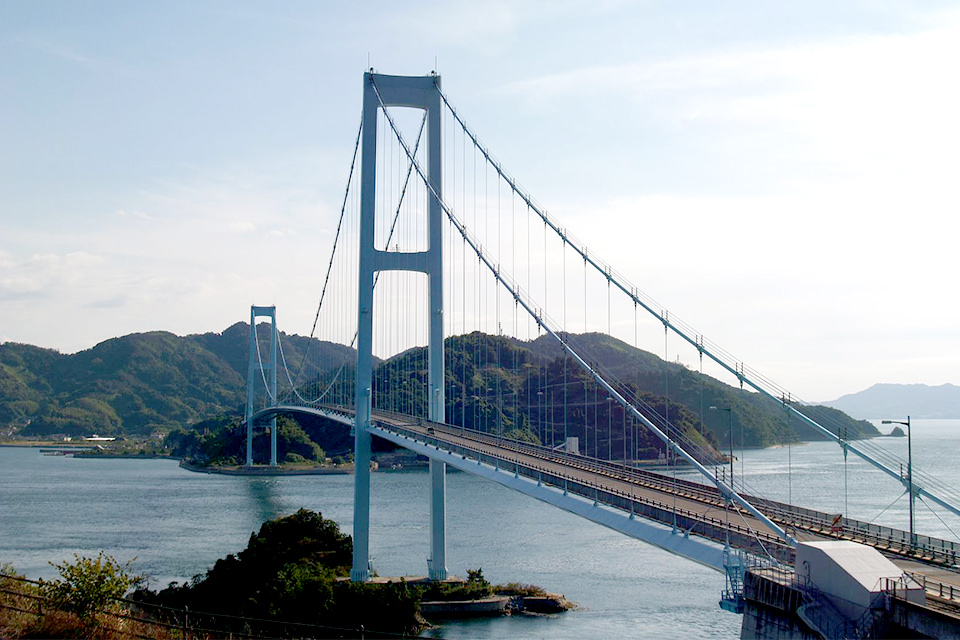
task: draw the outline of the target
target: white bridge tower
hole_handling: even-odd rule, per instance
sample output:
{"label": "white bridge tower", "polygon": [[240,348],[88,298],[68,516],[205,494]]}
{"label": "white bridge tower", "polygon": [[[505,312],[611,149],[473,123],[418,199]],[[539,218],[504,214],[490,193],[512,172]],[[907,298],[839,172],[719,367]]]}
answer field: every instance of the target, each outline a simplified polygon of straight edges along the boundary
{"label": "white bridge tower", "polygon": [[[361,183],[361,204],[356,391],[355,468],[353,552],[352,581],[366,581],[370,576],[369,561],[370,483],[371,436],[367,429],[371,425],[372,389],[373,293],[375,274],[381,271],[411,271],[425,273],[429,279],[428,400],[428,420],[443,422],[445,402],[444,388],[442,244],[442,210],[438,199],[441,195],[441,101],[439,76],[406,77],[375,74],[370,72],[364,74]],[[382,251],[375,248],[377,126],[382,101],[383,107],[398,106],[425,110],[427,117],[429,203],[428,208],[428,249],[416,252]],[[428,561],[429,577],[435,581],[447,578],[446,558],[445,463],[430,460],[431,494],[430,524],[431,538],[431,555]]]}

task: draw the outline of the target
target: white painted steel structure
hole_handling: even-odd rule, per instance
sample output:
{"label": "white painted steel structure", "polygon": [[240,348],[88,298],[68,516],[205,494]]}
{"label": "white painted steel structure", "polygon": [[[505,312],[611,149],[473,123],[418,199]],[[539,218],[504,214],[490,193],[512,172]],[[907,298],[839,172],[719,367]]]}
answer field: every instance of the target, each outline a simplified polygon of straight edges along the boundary
{"label": "white painted steel structure", "polygon": [[[253,452],[252,448],[254,419],[254,389],[258,379],[262,380],[267,394],[273,403],[277,403],[278,339],[275,306],[251,306],[249,359],[247,381],[246,432],[246,466],[253,466]],[[269,359],[265,361],[260,351],[256,331],[256,320],[260,317],[268,317],[270,321],[270,336]],[[271,449],[270,466],[277,466],[277,448],[276,415],[270,418],[270,441]]]}
{"label": "white painted steel structure", "polygon": [[[367,432],[428,458],[432,468],[448,465],[461,471],[482,477],[572,513],[723,573],[726,559],[731,551],[720,544],[661,523],[634,516],[632,512],[602,504],[567,491],[562,487],[549,485],[510,471],[495,463],[485,462],[479,457],[458,454],[450,450],[391,430],[388,425],[372,423],[367,427]],[[262,410],[254,416],[265,417],[283,412],[311,414],[329,419],[350,427],[355,427],[355,418],[348,413],[330,409],[293,406],[281,406]]]}
{"label": "white painted steel structure", "polygon": [[[369,579],[369,500],[370,484],[372,388],[374,285],[377,272],[390,270],[423,272],[429,277],[428,402],[428,419],[444,422],[443,285],[443,258],[441,194],[441,113],[440,78],[434,75],[419,77],[386,76],[369,72],[364,74],[361,181],[361,206],[359,272],[356,399],[354,519],[354,553],[351,577],[355,582]],[[379,112],[390,105],[421,109],[427,111],[428,163],[426,179],[431,193],[428,208],[428,249],[418,252],[380,251],[375,246],[377,163],[377,121]],[[447,578],[445,527],[445,464],[431,457],[431,558],[427,561],[430,579],[441,580]]]}

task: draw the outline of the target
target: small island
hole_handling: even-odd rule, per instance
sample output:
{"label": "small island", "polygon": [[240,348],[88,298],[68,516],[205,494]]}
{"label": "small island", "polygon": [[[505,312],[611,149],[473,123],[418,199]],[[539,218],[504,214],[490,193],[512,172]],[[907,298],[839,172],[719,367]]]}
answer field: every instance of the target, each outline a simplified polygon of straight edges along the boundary
{"label": "small island", "polygon": [[560,594],[550,594],[538,586],[516,583],[499,586],[490,585],[479,569],[467,571],[467,578],[452,578],[438,583],[422,578],[394,578],[376,577],[363,584],[348,580],[352,558],[352,538],[340,532],[337,524],[322,517],[320,513],[302,509],[292,515],[263,523],[259,532],[251,535],[246,549],[219,559],[209,571],[181,584],[176,582],[156,592],[143,588],[132,597],[147,611],[184,610],[209,612],[210,616],[196,624],[225,635],[260,625],[253,633],[270,635],[279,633],[280,625],[287,625],[281,636],[310,634],[315,637],[340,637],[344,631],[361,631],[373,634],[417,634],[433,622],[450,617],[527,613],[544,614],[560,613],[575,607]]}
{"label": "small island", "polygon": [[490,585],[479,569],[467,571],[467,579],[455,578],[437,582],[422,578],[388,578],[375,576],[366,583],[351,582],[352,538],[340,532],[337,524],[305,508],[296,513],[264,523],[257,533],[252,533],[245,549],[217,560],[211,568],[183,583],[173,582],[156,592],[149,588],[146,577],[134,572],[133,561],[122,564],[102,551],[95,558],[76,555],[74,561],[54,565],[61,579],[34,581],[16,573],[13,566],[0,562],[0,637],[105,637],[134,637],[160,640],[175,637],[302,637],[319,638],[412,636],[450,617],[522,614],[556,614],[575,607],[562,596],[529,584]]}

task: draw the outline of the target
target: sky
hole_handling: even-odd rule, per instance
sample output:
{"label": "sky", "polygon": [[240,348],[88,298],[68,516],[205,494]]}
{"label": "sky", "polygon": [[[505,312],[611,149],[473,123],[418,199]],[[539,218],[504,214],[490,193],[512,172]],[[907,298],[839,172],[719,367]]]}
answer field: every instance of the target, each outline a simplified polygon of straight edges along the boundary
{"label": "sky", "polygon": [[280,329],[309,334],[359,123],[364,70],[404,76],[439,72],[445,93],[496,158],[572,233],[648,294],[730,353],[805,400],[829,400],[881,383],[960,384],[960,303],[954,289],[960,206],[960,83],[960,2],[874,0],[844,2],[493,1],[325,2],[141,2],[0,0],[0,341],[22,342],[72,353],[119,335],[159,329],[183,335],[220,330],[248,318],[250,304],[277,304]]}

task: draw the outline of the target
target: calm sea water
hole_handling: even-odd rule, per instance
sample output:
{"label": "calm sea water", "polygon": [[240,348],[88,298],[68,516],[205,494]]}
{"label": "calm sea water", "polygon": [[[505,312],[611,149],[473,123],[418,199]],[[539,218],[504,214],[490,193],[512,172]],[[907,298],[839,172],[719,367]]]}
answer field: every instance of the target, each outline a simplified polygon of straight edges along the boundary
{"label": "calm sea water", "polygon": [[[92,460],[41,456],[36,449],[0,448],[0,558],[31,578],[56,575],[49,563],[103,550],[122,561],[135,558],[134,568],[150,576],[153,589],[207,570],[217,558],[242,549],[259,524],[306,506],[338,522],[346,533],[352,530],[352,476],[233,477],[190,473],[168,460]],[[741,617],[722,611],[717,604],[724,576],[486,481],[461,473],[451,473],[448,480],[448,562],[451,573],[465,575],[466,569],[480,567],[491,582],[527,581],[564,594],[582,607],[562,615],[539,618],[515,617],[447,624],[430,632],[446,638],[581,638],[588,637],[737,638]],[[815,442],[802,447],[742,451],[736,469],[759,494],[835,512],[844,511],[845,495],[851,517],[873,519],[906,529],[907,505],[900,486],[851,456],[845,468],[838,446]],[[371,547],[374,567],[382,575],[425,574],[428,549],[428,476],[422,472],[388,472],[373,474]],[[960,448],[960,421],[915,421],[914,463],[955,487],[960,486],[960,470],[952,462]],[[917,511],[918,532],[956,539],[949,529],[960,531],[960,519],[941,515],[942,521],[920,503]],[[892,450],[906,450],[906,438],[873,441]]]}

